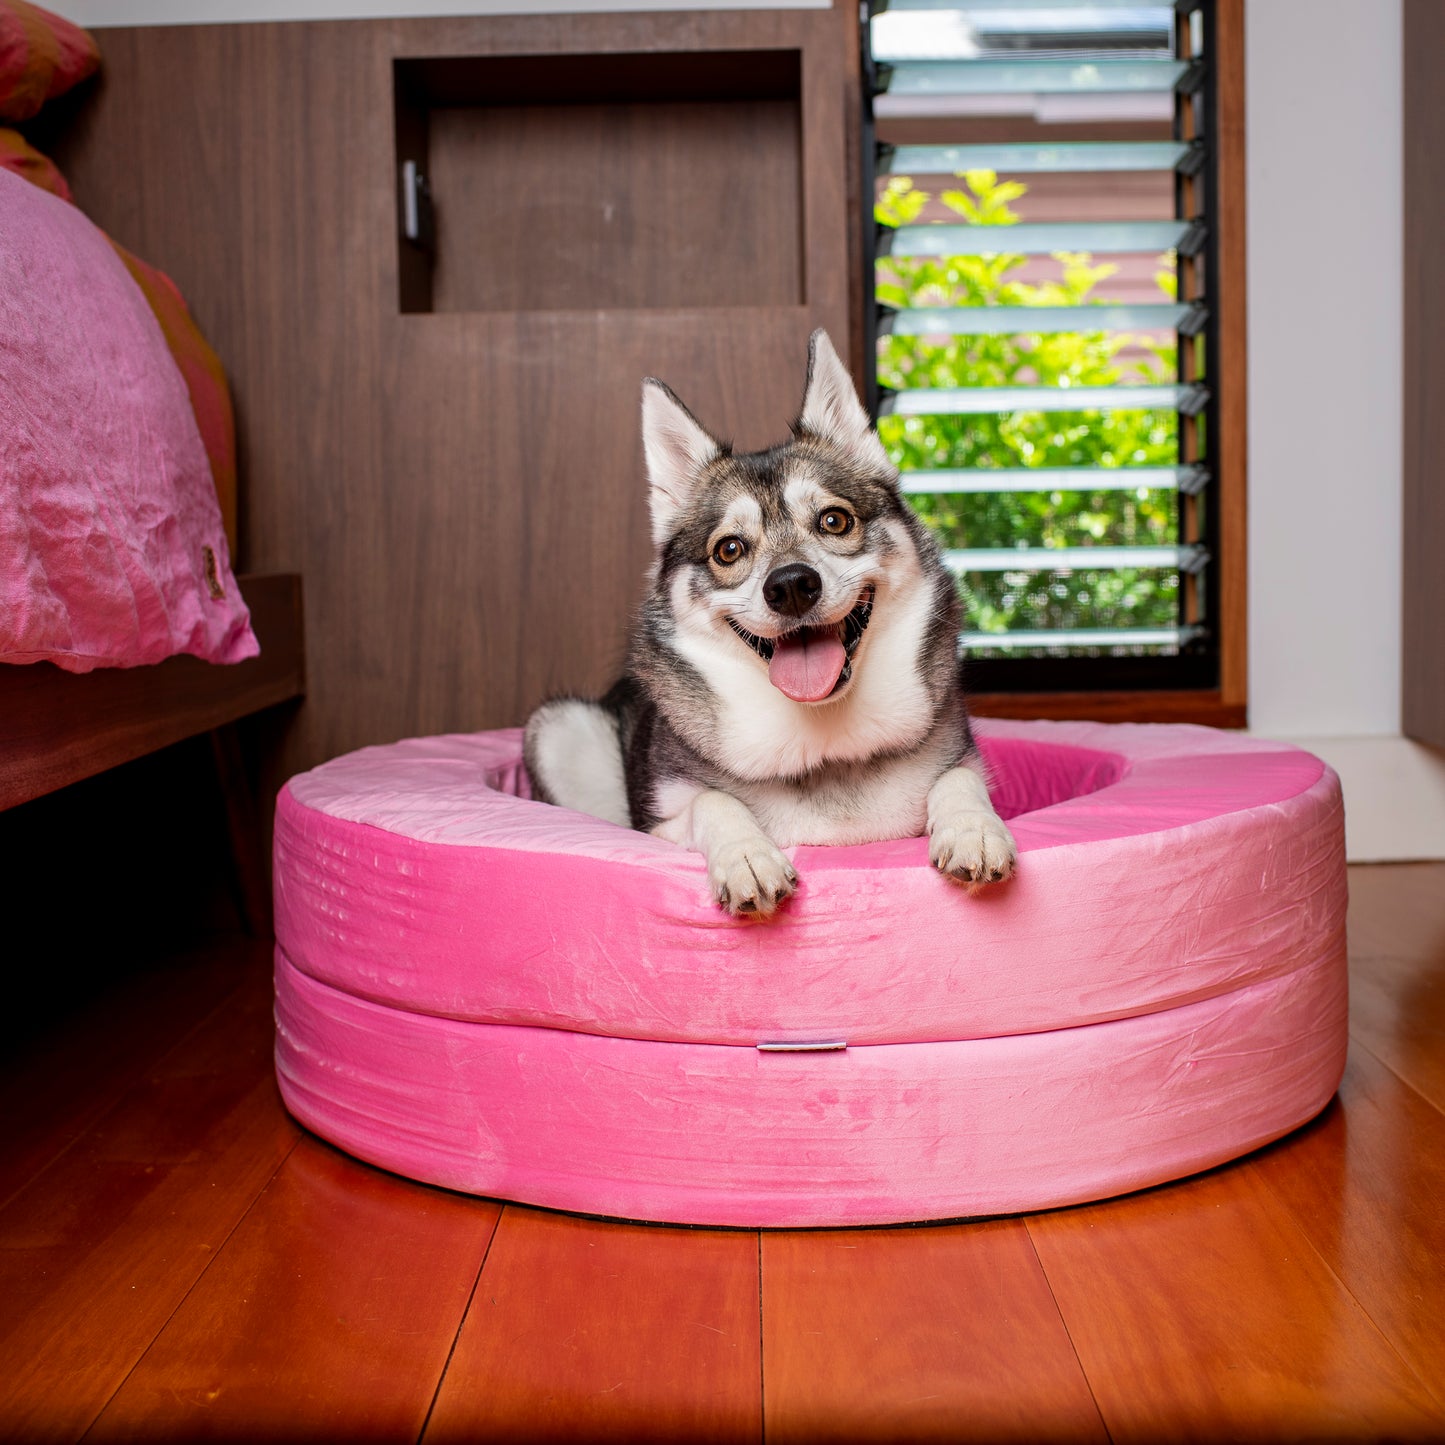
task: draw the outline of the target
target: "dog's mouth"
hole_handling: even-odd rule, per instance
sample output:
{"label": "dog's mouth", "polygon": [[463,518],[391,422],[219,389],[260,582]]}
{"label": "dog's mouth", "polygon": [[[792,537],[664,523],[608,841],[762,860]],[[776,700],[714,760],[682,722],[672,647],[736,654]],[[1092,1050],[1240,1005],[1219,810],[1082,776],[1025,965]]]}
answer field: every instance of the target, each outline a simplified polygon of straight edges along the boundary
{"label": "dog's mouth", "polygon": [[836,694],[851,678],[854,655],[870,620],[876,591],[871,585],[864,588],[852,609],[839,621],[823,626],[801,627],[773,638],[757,636],[728,617],[729,626],[768,666],[771,684],[795,701],[820,702]]}

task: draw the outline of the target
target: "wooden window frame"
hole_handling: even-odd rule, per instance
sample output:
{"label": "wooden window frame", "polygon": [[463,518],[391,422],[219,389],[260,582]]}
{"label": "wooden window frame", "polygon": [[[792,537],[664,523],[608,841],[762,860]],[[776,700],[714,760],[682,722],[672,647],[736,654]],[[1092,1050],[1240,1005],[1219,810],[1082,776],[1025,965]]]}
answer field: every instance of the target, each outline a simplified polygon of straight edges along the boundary
{"label": "wooden window frame", "polygon": [[1402,731],[1408,737],[1437,748],[1445,748],[1445,654],[1437,630],[1445,604],[1440,558],[1445,547],[1445,491],[1440,482],[1440,456],[1445,444],[1445,425],[1437,399],[1445,377],[1445,334],[1439,322],[1445,314],[1445,290],[1436,261],[1440,221],[1445,215],[1445,166],[1440,159],[1445,141],[1445,102],[1440,98],[1434,62],[1445,36],[1445,11],[1433,0],[1406,0],[1403,13],[1404,189],[1404,281],[1409,303],[1403,311],[1404,413],[1403,417],[1402,660]]}

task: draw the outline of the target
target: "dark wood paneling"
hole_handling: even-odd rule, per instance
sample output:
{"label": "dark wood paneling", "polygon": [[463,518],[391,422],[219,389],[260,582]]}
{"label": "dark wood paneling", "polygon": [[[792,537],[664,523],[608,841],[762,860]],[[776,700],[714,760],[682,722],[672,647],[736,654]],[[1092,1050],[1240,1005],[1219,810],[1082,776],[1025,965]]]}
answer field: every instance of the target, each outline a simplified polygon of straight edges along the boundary
{"label": "dark wood paneling", "polygon": [[1219,294],[1210,301],[1217,308],[1219,357],[1217,382],[1220,448],[1218,468],[1219,504],[1218,562],[1220,583],[1218,628],[1221,699],[1226,706],[1245,711],[1248,693],[1247,326],[1246,300],[1246,153],[1244,0],[1217,0],[1214,30],[1217,109],[1216,136],[1218,150],[1216,211]]}
{"label": "dark wood paneling", "polygon": [[203,732],[230,724],[268,707],[300,697],[304,690],[300,578],[284,575],[239,578],[262,649],[261,656],[235,665],[216,665],[188,656],[174,656],[157,665],[137,668],[100,668],[85,674],[70,674],[48,663],[0,669],[0,809],[12,807]]}
{"label": "dark wood paneling", "polygon": [[[801,393],[809,330],[825,324],[842,343],[849,324],[840,25],[826,10],[170,27],[103,31],[106,79],[79,118],[63,158],[80,200],[120,240],[173,275],[231,373],[242,440],[241,552],[247,568],[301,572],[307,588],[308,701],[286,743],[292,769],[361,745],[405,735],[516,724],[548,692],[602,690],[615,673],[649,556],[638,416],[640,378],[664,377],[702,418],[743,445],[765,445],[783,434]],[[400,314],[392,66],[400,58],[759,50],[801,53],[802,305]]]}
{"label": "dark wood paneling", "polygon": [[432,303],[436,311],[513,311],[802,305],[800,114],[796,99],[676,101],[599,105],[470,106],[434,109],[430,121],[430,178],[438,209],[438,248]]}
{"label": "dark wood paneling", "polygon": [[[853,375],[861,381],[867,374],[864,311],[871,288],[865,286],[864,228],[873,226],[873,195],[865,195],[865,172],[863,152],[862,41],[860,7],[842,0],[833,7],[834,21],[839,35],[840,59],[839,84],[842,94],[841,124],[844,132],[844,168],[847,223],[846,242],[848,337],[834,336],[840,357],[844,359]],[[866,172],[870,178],[874,169],[871,158]]]}
{"label": "dark wood paneling", "polygon": [[1434,0],[1404,0],[1404,234],[1403,631],[1403,732],[1421,741],[1445,748],[1445,651],[1440,622],[1445,616],[1445,412],[1439,401],[1445,390],[1445,279],[1439,263],[1440,237],[1445,226],[1445,100],[1438,79],[1438,58],[1445,49],[1445,9]]}
{"label": "dark wood paneling", "polygon": [[1218,691],[1144,691],[1044,693],[983,693],[970,695],[969,707],[977,717],[1036,718],[1063,720],[1083,719],[1107,722],[1191,723],[1217,727],[1242,728],[1247,725],[1244,705],[1225,701]]}

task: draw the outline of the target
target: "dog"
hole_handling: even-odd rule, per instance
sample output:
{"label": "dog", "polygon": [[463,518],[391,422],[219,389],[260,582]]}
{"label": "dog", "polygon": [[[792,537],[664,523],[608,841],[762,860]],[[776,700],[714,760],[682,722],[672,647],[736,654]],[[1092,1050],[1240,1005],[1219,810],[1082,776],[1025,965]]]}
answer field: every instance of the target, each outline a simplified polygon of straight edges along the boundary
{"label": "dog", "polygon": [[535,710],[524,729],[524,757],[535,797],[656,835],[703,854],[713,898],[733,916],[770,916],[800,885],[784,849],[803,844],[851,844],[929,834],[929,861],[943,876],[974,887],[1008,880],[1017,865],[1014,839],[992,805],[961,691],[958,659],[959,595],[935,541],[899,493],[899,479],[826,333],[812,335],[803,403],[786,442],[742,455],[709,433],[665,384],[649,377],[643,384],[642,422],[654,555],[623,678],[599,701],[557,698]]}

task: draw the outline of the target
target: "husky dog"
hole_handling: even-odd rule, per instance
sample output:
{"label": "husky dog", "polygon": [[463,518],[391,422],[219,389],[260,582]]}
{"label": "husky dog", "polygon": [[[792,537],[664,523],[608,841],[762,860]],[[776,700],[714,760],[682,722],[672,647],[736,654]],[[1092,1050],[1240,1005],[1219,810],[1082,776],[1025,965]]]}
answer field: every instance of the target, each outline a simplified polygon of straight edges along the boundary
{"label": "husky dog", "polygon": [[931,863],[946,876],[973,885],[1006,880],[1016,864],[1015,841],[992,807],[959,685],[956,642],[961,604],[935,542],[901,497],[897,476],[825,332],[812,334],[804,401],[787,443],[743,455],[711,436],[664,384],[649,377],[643,384],[642,422],[655,556],[624,676],[600,702],[561,698],[540,706],[526,726],[525,757],[535,797],[651,833],[703,853],[716,902],[733,915],[773,913],[800,881],[783,848],[801,844],[849,844],[929,834]]}

